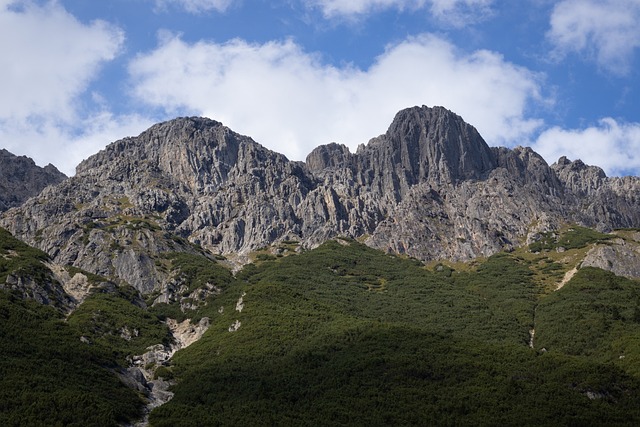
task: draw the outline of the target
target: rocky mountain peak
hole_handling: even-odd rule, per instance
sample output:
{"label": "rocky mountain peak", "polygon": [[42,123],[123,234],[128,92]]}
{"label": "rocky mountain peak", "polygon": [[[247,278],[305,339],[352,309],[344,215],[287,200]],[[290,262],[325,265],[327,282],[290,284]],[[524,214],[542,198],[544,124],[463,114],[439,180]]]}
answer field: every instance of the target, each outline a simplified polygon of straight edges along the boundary
{"label": "rocky mountain peak", "polygon": [[318,147],[302,162],[293,162],[213,120],[194,117],[176,119],[155,125],[138,136],[116,141],[78,166],[76,175],[0,218],[0,224],[18,237],[48,253],[56,262],[69,263],[90,272],[125,281],[144,293],[160,289],[167,276],[159,267],[161,254],[168,251],[197,251],[193,244],[238,264],[249,262],[251,253],[260,248],[292,249],[282,242],[296,242],[299,248],[310,248],[336,236],[356,237],[371,246],[425,260],[439,258],[463,260],[511,248],[541,232],[557,229],[561,223],[571,222],[599,228],[628,227],[640,225],[640,179],[607,179],[602,170],[564,159],[551,167],[531,148],[490,148],[472,125],[445,108],[421,106],[399,111],[386,133],[370,140],[353,154],[345,145],[334,143]]}
{"label": "rocky mountain peak", "polygon": [[484,178],[496,165],[493,153],[474,127],[466,123],[461,117],[442,107],[431,108],[423,106],[410,108],[400,111],[395,117],[387,132],[360,149],[357,154],[365,159],[365,163],[373,169],[383,173],[391,173],[398,179],[400,187],[406,189],[420,182],[447,183],[454,183],[470,179],[475,180]]}
{"label": "rocky mountain peak", "polygon": [[558,161],[551,166],[555,173],[561,181],[573,191],[581,195],[588,195],[599,189],[607,178],[605,172],[600,168],[596,166],[588,166],[582,160],[578,159],[574,161],[569,160],[566,156],[561,156]]}
{"label": "rocky mountain peak", "polygon": [[173,178],[194,189],[201,187],[204,183],[217,185],[225,179],[231,165],[236,164],[240,142],[250,139],[234,133],[220,123],[206,118],[189,117],[176,119],[154,125],[137,137],[124,138],[109,145],[106,149],[84,161],[77,168],[76,175],[100,175],[120,180],[130,180],[134,174],[142,177],[146,174],[153,176],[160,175],[166,178]]}
{"label": "rocky mountain peak", "polygon": [[50,164],[43,168],[36,165],[32,159],[25,156],[17,156],[4,149],[0,149],[0,212],[20,205],[29,198],[37,195],[46,187],[60,182],[68,178],[54,166]]}
{"label": "rocky mountain peak", "polygon": [[330,169],[334,170],[340,168],[351,167],[354,156],[346,145],[334,143],[329,143],[331,144],[322,145],[314,149],[307,157],[305,162],[310,171],[311,172],[317,175],[321,174],[325,169]]}
{"label": "rocky mountain peak", "polygon": [[396,116],[386,134],[386,138],[395,150],[397,158],[405,169],[409,170],[416,182],[424,180],[448,178],[453,182],[470,179],[480,179],[496,166],[491,150],[474,127],[466,123],[461,117],[442,107],[431,108],[423,106],[402,110]]}

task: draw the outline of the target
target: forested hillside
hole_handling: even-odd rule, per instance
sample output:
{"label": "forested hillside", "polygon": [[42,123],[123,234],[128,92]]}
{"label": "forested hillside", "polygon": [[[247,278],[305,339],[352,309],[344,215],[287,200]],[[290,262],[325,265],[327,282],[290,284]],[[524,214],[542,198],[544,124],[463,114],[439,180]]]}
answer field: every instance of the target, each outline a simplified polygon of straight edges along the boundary
{"label": "forested hillside", "polygon": [[[202,254],[165,254],[159,263],[182,283],[179,295],[158,302],[159,295],[148,295],[145,302],[132,287],[99,285],[70,313],[26,299],[18,288],[0,291],[0,356],[1,425],[123,425],[142,417],[148,395],[125,379],[127,369],[150,345],[175,345],[168,321],[209,319],[210,327],[199,340],[165,360],[155,360],[143,369],[170,382],[173,399],[151,411],[149,421],[152,426],[252,425],[633,425],[640,423],[640,283],[597,268],[580,266],[588,251],[617,244],[636,245],[636,231],[622,231],[610,236],[574,226],[545,236],[536,244],[467,263],[436,262],[426,265],[414,259],[382,253],[348,238],[329,241],[316,249],[297,253],[295,240],[282,243],[276,257],[265,251],[254,253],[252,262],[234,275],[224,266],[226,260]],[[2,274],[47,276],[46,256],[3,234]]]}

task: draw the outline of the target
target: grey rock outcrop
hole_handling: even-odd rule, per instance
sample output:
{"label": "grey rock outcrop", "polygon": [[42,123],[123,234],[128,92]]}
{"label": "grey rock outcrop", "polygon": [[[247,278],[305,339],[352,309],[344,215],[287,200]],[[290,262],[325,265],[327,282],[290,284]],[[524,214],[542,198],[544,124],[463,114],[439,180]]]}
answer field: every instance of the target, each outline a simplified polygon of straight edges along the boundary
{"label": "grey rock outcrop", "polygon": [[66,179],[66,176],[50,164],[42,168],[37,166],[32,159],[25,156],[16,156],[4,149],[0,149],[0,212],[20,205],[29,198],[37,195],[47,186],[56,184]]}
{"label": "grey rock outcrop", "polygon": [[304,163],[291,161],[212,120],[201,118],[181,118],[155,125],[139,136],[119,140],[80,164],[74,176],[3,215],[0,224],[25,241],[46,251],[59,263],[70,264],[98,274],[128,282],[144,293],[167,288],[173,278],[156,265],[162,252],[179,251],[220,253],[236,263],[246,262],[249,252],[283,241],[296,241],[308,248],[340,235],[361,239],[373,247],[426,260],[440,258],[464,260],[520,245],[538,233],[555,229],[568,221],[604,229],[640,225],[639,178],[607,178],[601,171],[564,159],[551,167],[530,148],[490,148],[472,126],[446,108],[421,106],[399,111],[387,132],[351,153],[346,146],[333,143],[313,149]]}
{"label": "grey rock outcrop", "polygon": [[588,252],[581,264],[582,267],[595,267],[612,272],[617,275],[633,279],[640,279],[640,233],[635,233],[635,236],[625,239],[620,238],[612,240],[609,244],[596,246]]}
{"label": "grey rock outcrop", "polygon": [[585,165],[581,160],[572,161],[562,157],[555,163],[551,167],[572,197],[571,202],[575,211],[576,221],[603,231],[609,231],[613,228],[621,228],[638,227],[640,208],[640,179],[636,177],[607,177],[603,170],[597,167]]}

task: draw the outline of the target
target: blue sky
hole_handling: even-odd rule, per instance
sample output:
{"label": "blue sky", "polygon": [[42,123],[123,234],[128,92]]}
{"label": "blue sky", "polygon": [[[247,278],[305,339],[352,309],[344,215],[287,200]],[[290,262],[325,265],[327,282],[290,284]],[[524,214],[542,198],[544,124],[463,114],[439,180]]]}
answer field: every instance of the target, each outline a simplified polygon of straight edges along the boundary
{"label": "blue sky", "polygon": [[303,160],[316,145],[332,142],[344,143],[352,149],[385,131],[399,109],[416,105],[444,105],[477,128],[490,146],[531,146],[551,164],[563,155],[603,167],[609,175],[640,174],[640,0],[277,0],[268,2],[260,0],[0,0],[0,146],[18,155],[28,155],[41,165],[52,163],[70,176],[79,162],[117,139],[138,134],[154,123],[183,115],[205,115],[294,160]]}

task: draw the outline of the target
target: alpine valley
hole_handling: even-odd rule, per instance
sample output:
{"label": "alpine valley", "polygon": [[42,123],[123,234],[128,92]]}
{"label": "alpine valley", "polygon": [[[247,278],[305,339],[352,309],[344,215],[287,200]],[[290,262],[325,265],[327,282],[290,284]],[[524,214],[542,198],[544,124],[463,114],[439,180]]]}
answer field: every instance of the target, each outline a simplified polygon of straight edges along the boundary
{"label": "alpine valley", "polygon": [[291,161],[215,121],[200,117],[181,118],[158,124],[138,136],[118,140],[80,164],[69,179],[50,165],[41,169],[29,159],[0,151],[0,372],[0,426],[48,426],[381,425],[523,426],[527,425],[640,426],[640,177],[607,177],[600,168],[562,157],[551,165],[529,148],[490,148],[472,125],[444,107],[420,107],[399,111],[387,131],[351,153],[346,146],[333,143],[315,148],[304,162]]}

